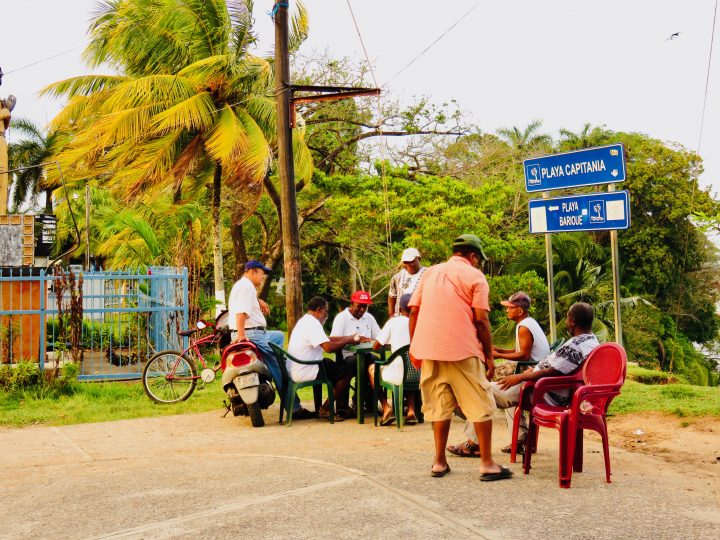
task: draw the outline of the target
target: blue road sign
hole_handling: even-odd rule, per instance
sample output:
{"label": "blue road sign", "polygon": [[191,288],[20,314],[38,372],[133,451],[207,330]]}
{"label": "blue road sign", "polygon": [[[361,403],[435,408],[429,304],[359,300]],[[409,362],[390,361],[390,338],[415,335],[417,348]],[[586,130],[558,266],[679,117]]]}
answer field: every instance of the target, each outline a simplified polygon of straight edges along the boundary
{"label": "blue road sign", "polygon": [[554,198],[550,199],[534,199],[529,202],[530,233],[550,233],[570,231],[588,231],[626,229],[630,227],[630,218],[629,195],[628,191],[624,190]]}
{"label": "blue road sign", "polygon": [[622,144],[615,144],[607,146],[592,148],[528,159],[523,162],[526,182],[526,188],[528,192],[552,190],[573,187],[605,184],[625,181],[626,177],[624,148]]}

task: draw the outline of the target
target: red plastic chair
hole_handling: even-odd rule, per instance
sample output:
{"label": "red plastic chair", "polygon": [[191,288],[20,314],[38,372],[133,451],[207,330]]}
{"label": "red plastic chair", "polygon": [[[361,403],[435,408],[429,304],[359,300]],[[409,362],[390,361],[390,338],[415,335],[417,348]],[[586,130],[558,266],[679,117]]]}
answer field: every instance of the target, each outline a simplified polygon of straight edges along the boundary
{"label": "red plastic chair", "polygon": [[[536,447],[539,427],[548,427],[558,429],[560,438],[559,465],[559,484],[561,488],[570,488],[572,472],[582,472],[583,458],[583,430],[588,429],[598,432],[602,438],[606,477],[606,482],[611,483],[611,474],[606,416],[608,408],[615,396],[619,395],[626,376],[626,354],[622,347],[614,343],[607,343],[599,346],[590,353],[581,370],[582,386],[575,389],[569,408],[548,405],[543,398],[547,391],[574,386],[560,380],[568,377],[547,377],[536,382],[533,393],[531,415],[526,446]],[[532,452],[526,451],[524,458],[524,473],[528,474],[530,470]],[[585,402],[582,411],[580,405]]]}
{"label": "red plastic chair", "polygon": [[[519,429],[521,420],[523,413],[527,412],[531,414],[533,393],[536,383],[535,381],[528,381],[522,385],[513,419],[513,423],[511,437],[511,442],[510,463],[516,463]],[[583,384],[582,373],[580,369],[576,373],[566,376],[553,377],[554,382],[562,384],[564,388],[577,388]],[[533,440],[529,438],[526,440],[526,452],[529,447],[531,452],[535,453],[537,449],[537,437]],[[532,415],[528,421],[532,423]],[[529,442],[533,444],[527,444]]]}

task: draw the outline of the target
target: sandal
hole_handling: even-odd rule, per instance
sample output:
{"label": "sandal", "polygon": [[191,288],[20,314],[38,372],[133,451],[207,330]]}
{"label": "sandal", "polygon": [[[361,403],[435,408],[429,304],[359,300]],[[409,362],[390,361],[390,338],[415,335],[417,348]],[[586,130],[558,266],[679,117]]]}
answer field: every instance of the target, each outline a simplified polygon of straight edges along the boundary
{"label": "sandal", "polygon": [[437,478],[443,477],[449,473],[451,472],[450,467],[448,464],[445,469],[440,471],[433,471],[431,467],[431,476]]}
{"label": "sandal", "polygon": [[[328,409],[321,408],[318,412],[318,418],[323,419],[329,419],[330,417],[330,413]],[[335,414],[334,418],[334,422],[341,422],[345,420],[345,418],[339,414]]]}
{"label": "sandal", "polygon": [[[523,442],[518,440],[516,452],[518,454],[524,454],[525,452],[525,447]],[[511,444],[501,448],[501,452],[510,454],[512,451],[512,446]]]}
{"label": "sandal", "polygon": [[500,471],[492,473],[482,473],[480,476],[480,480],[484,482],[495,481],[499,480],[512,478],[513,474],[509,469],[501,466]]}
{"label": "sandal", "polygon": [[465,441],[467,442],[456,445],[452,445],[447,447],[447,451],[454,455],[460,457],[479,458],[481,457],[479,445],[475,444],[470,441]]}
{"label": "sandal", "polygon": [[416,425],[418,422],[417,418],[414,416],[409,416],[405,418],[404,423],[406,425]]}
{"label": "sandal", "polygon": [[381,419],[380,424],[382,426],[387,426],[391,425],[395,423],[396,419],[395,415],[391,414],[386,418]]}

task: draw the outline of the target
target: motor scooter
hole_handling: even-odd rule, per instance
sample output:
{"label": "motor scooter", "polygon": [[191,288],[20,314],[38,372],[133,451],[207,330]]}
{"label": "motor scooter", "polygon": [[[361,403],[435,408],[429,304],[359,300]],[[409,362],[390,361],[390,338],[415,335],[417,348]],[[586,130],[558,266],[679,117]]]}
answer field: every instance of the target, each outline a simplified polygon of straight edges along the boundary
{"label": "motor scooter", "polygon": [[222,385],[231,403],[225,407],[236,416],[250,416],[253,427],[261,427],[265,425],[261,410],[269,407],[275,402],[275,391],[272,385],[270,372],[262,358],[262,354],[252,342],[248,341],[234,342],[224,348],[221,357]]}

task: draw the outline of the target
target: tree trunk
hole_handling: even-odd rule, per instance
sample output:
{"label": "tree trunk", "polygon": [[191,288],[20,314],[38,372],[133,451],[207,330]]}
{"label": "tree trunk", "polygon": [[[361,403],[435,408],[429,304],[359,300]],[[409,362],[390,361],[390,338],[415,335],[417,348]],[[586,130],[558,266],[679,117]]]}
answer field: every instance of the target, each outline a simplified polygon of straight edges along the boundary
{"label": "tree trunk", "polygon": [[225,295],[222,251],[220,214],[221,186],[222,169],[221,164],[216,164],[213,181],[212,217],[213,231],[213,264],[214,276],[215,298],[218,302],[216,306],[215,312],[216,318],[223,310],[227,309]]}
{"label": "tree trunk", "polygon": [[234,275],[234,281],[240,280],[244,272],[244,266],[248,259],[246,246],[244,238],[243,224],[232,226],[231,230],[231,234],[235,256]]}
{"label": "tree trunk", "polygon": [[53,214],[52,197],[53,188],[49,188],[45,190],[46,197],[45,206],[45,214],[51,215]]}

